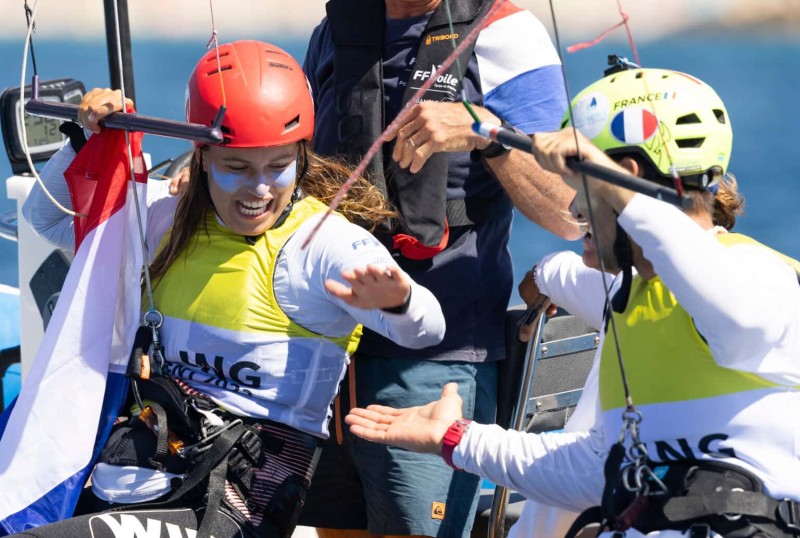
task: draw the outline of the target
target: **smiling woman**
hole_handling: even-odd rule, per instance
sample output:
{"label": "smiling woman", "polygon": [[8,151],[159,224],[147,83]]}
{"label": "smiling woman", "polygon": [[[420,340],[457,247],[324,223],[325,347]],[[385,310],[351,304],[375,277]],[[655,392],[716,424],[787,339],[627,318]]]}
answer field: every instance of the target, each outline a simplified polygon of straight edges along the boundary
{"label": "smiling woman", "polygon": [[[186,113],[190,122],[210,125],[225,106],[221,145],[195,144],[187,185],[179,197],[169,195],[167,182],[151,182],[147,196],[147,244],[157,255],[151,267],[154,305],[163,316],[159,337],[164,363],[146,375],[135,360],[132,416],[116,426],[92,474],[91,487],[82,497],[75,518],[28,532],[34,536],[83,535],[100,520],[113,528],[129,518],[153,519],[153,508],[167,504],[180,510],[159,510],[160,521],[215,536],[290,536],[316,464],[322,439],[327,438],[331,404],[364,325],[407,347],[424,347],[440,342],[444,332],[444,319],[436,299],[398,268],[385,248],[365,230],[342,217],[374,224],[393,214],[377,190],[363,180],[339,213],[329,220],[306,249],[300,245],[327,210],[326,202],[350,174],[348,167],[312,154],[305,146],[313,133],[313,104],[305,77],[297,62],[279,47],[256,41],[238,41],[208,52],[199,62],[189,80]],[[34,187],[23,212],[40,233],[51,238],[70,237],[62,229],[72,224]],[[98,122],[122,108],[119,91],[92,90],[80,105],[79,121],[99,138],[105,135]],[[62,174],[75,156],[69,143],[54,156],[42,173],[48,187],[65,196]],[[142,345],[143,356],[157,356],[158,349]],[[116,515],[92,516],[112,507]]]}

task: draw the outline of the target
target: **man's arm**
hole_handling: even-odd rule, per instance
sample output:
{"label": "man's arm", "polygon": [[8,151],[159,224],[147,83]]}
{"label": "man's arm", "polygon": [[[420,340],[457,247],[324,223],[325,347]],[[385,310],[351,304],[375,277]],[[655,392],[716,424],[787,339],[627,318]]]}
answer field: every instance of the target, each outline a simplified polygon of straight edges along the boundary
{"label": "man's arm", "polygon": [[504,188],[514,204],[526,217],[547,230],[565,239],[574,240],[581,237],[581,232],[569,214],[569,205],[576,192],[564,183],[560,176],[543,170],[532,155],[519,151],[510,151],[497,157],[484,159],[487,166]]}

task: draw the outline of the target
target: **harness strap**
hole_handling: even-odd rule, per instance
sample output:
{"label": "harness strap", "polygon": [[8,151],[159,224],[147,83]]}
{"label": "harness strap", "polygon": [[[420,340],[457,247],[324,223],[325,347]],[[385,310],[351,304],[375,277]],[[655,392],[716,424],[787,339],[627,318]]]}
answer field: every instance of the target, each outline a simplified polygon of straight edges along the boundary
{"label": "harness strap", "polygon": [[203,457],[199,465],[193,468],[182,484],[167,500],[163,501],[165,504],[179,499],[185,495],[202,482],[202,480],[211,475],[212,472],[223,459],[227,460],[228,455],[235,445],[247,430],[244,425],[240,424],[230,428],[219,435],[212,445],[211,449]]}
{"label": "harness strap", "polygon": [[[154,402],[149,402],[148,406],[156,416],[156,427],[151,429],[157,435],[157,441],[156,452],[153,458],[154,462],[160,465],[168,453],[168,424],[166,412],[162,406]],[[147,424],[149,429],[150,424]]]}
{"label": "harness strap", "polygon": [[603,514],[601,506],[596,506],[585,510],[578,515],[566,533],[565,538],[574,538],[587,526],[593,523],[597,523],[603,521]]}
{"label": "harness strap", "polygon": [[731,514],[764,518],[770,521],[774,521],[796,534],[800,532],[800,504],[789,499],[779,500],[768,497],[761,493],[742,491],[731,491],[671,498],[666,501],[662,511],[670,521],[681,522],[713,515],[726,514]]}
{"label": "harness strap", "polygon": [[211,538],[211,531],[216,528],[215,521],[216,523],[220,513],[219,509],[224,495],[229,456],[230,452],[223,457],[211,471],[209,475],[209,483],[207,493],[207,498],[205,512],[197,531],[196,538]]}

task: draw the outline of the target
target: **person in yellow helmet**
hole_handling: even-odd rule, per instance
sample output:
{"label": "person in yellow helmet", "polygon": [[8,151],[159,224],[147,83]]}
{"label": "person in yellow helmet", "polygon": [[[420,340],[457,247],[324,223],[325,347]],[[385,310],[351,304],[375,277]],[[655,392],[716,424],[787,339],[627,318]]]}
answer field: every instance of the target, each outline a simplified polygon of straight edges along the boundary
{"label": "person in yellow helmet", "polygon": [[[732,133],[726,107],[713,89],[696,78],[675,71],[637,68],[612,71],[575,97],[565,130],[535,136],[534,153],[543,167],[559,174],[578,191],[570,210],[591,236],[606,271],[623,275],[604,314],[604,339],[599,355],[599,394],[595,424],[589,432],[527,434],[464,421],[456,386],[445,385],[441,399],[428,405],[400,410],[377,406],[353,410],[347,418],[354,435],[419,451],[438,453],[450,464],[519,491],[530,499],[575,511],[598,507],[583,517],[570,532],[594,518],[603,522],[602,536],[712,536],[797,536],[800,464],[797,449],[800,424],[788,410],[800,406],[800,289],[797,263],[748,238],[715,225],[715,196],[730,160]],[[584,192],[582,177],[570,168],[567,159],[580,154],[584,160],[669,185],[679,184],[693,204],[687,211],[594,178],[587,178],[588,192]],[[576,283],[591,302],[604,295],[599,271],[586,269]]]}

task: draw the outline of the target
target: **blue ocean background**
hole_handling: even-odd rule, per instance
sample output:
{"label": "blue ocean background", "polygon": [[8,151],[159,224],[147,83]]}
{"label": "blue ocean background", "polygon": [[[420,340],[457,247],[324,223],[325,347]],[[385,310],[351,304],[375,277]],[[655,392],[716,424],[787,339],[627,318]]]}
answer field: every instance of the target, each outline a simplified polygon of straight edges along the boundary
{"label": "blue ocean background", "polygon": [[[754,34],[737,31],[713,34],[675,36],[639,46],[642,65],[680,70],[701,78],[713,86],[727,104],[734,131],[734,149],[731,166],[747,199],[746,214],[737,226],[737,231],[748,234],[793,257],[800,258],[800,221],[797,209],[800,202],[800,180],[792,162],[793,157],[800,149],[800,37]],[[195,62],[205,52],[205,43],[200,41],[133,41],[133,55],[137,109],[141,114],[182,120],[185,82]],[[76,41],[40,39],[34,43],[41,80],[70,77],[83,81],[87,88],[109,85],[108,62],[104,40]],[[568,249],[579,251],[581,243],[561,241],[517,214],[510,244],[517,280],[542,256],[552,251]],[[610,42],[565,57],[568,81],[573,94],[602,75],[608,53],[631,56],[627,44]],[[0,40],[0,89],[19,85],[23,40]],[[148,136],[143,144],[154,164],[189,149],[188,142]],[[0,283],[18,286],[17,244],[0,239]],[[273,41],[300,59],[305,55],[306,41],[265,35],[252,37]],[[7,199],[5,184],[0,187],[0,213],[15,209],[15,202]],[[0,180],[10,176],[10,166],[5,156],[0,156]],[[520,302],[515,290],[512,303]]]}

